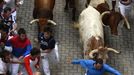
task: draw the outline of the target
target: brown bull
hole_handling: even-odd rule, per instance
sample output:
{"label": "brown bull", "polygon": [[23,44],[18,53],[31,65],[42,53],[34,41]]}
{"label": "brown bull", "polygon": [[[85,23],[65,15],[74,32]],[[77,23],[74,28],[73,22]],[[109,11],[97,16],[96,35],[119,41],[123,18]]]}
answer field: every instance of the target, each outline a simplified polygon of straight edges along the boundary
{"label": "brown bull", "polygon": [[66,0],[66,4],[64,9],[67,10],[68,10],[68,7],[72,8],[72,12],[73,16],[72,15],[72,20],[75,21],[76,8],[76,0]]}
{"label": "brown bull", "polygon": [[49,23],[53,23],[51,24],[55,25],[57,24],[53,21],[49,19],[52,19],[53,17],[53,9],[55,4],[55,0],[34,0],[34,4],[33,17],[35,19],[30,22],[32,25],[32,23],[37,21],[39,26],[39,32],[43,32],[44,28],[47,27],[48,22]]}
{"label": "brown bull", "polygon": [[114,11],[108,12],[110,11],[106,12],[106,15],[105,13],[101,15],[105,15],[102,17],[102,21],[104,25],[109,25],[109,26],[111,29],[111,34],[118,35],[118,30],[117,30],[119,23],[123,20],[123,16],[118,12],[112,12]]}
{"label": "brown bull", "polygon": [[[121,20],[124,20],[126,24],[128,29],[130,29],[130,26],[127,19],[122,16],[121,13],[114,11],[110,11],[108,3],[104,1],[104,3],[102,0],[102,2],[99,0],[98,1],[99,3],[99,1],[102,3],[98,4],[96,2],[97,6],[93,5],[92,6],[98,10],[101,14],[103,13],[102,21],[104,24],[105,25],[109,25],[110,29],[111,29],[111,33],[114,35],[118,35],[118,33],[117,28],[119,23],[123,21]],[[94,4],[90,2],[94,2],[94,0],[87,0],[87,5],[90,4]],[[110,12],[107,12],[108,11]]]}
{"label": "brown bull", "polygon": [[130,26],[128,22],[121,14],[121,13],[114,11],[110,11],[109,8],[108,4],[105,2],[106,3],[99,4],[96,8],[102,15],[102,21],[104,25],[109,25],[109,26],[111,30],[111,34],[116,35],[118,35],[118,31],[117,28],[119,24],[122,20],[125,20],[128,30]]}

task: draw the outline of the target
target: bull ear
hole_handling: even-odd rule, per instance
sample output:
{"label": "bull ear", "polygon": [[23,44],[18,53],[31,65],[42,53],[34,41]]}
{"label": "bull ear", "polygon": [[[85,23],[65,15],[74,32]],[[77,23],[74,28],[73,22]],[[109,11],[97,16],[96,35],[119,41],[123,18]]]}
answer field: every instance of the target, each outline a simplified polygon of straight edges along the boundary
{"label": "bull ear", "polygon": [[39,21],[39,19],[35,19],[31,21],[30,22],[31,25],[33,22]]}
{"label": "bull ear", "polygon": [[57,25],[55,24],[57,23],[52,20],[47,20],[47,22],[52,24],[55,25]]}

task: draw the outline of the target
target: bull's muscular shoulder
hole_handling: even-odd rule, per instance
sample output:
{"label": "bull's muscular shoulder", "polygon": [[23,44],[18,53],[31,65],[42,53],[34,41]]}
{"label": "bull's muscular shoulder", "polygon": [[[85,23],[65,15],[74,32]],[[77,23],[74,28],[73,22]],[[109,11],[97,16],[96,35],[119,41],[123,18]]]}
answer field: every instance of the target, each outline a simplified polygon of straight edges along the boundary
{"label": "bull's muscular shoulder", "polygon": [[33,17],[36,18],[41,18],[39,17],[45,18],[49,18],[50,19],[52,17],[53,13],[52,14],[55,3],[55,0],[35,0],[34,5]]}
{"label": "bull's muscular shoulder", "polygon": [[33,0],[35,1],[34,4],[34,8],[41,8],[53,10],[55,4],[55,0]]}

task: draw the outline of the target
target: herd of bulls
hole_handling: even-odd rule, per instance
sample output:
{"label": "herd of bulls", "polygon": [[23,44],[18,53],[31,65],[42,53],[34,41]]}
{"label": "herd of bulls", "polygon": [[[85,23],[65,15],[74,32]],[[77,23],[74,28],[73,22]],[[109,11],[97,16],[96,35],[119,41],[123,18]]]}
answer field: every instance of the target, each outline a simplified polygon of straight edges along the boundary
{"label": "herd of bulls", "polygon": [[[77,26],[79,30],[80,36],[80,40],[83,45],[84,53],[84,57],[86,58],[88,53],[88,58],[93,58],[89,56],[93,56],[90,54],[94,52],[91,52],[97,49],[102,48],[103,48],[102,53],[98,53],[98,57],[100,57],[104,59],[105,61],[108,57],[107,52],[110,51],[112,51],[116,53],[121,53],[112,48],[109,48],[105,47],[104,39],[103,26],[108,25],[111,29],[111,34],[115,35],[119,35],[118,34],[117,28],[119,23],[120,23],[123,19],[126,24],[128,29],[130,29],[129,23],[128,22],[119,12],[113,11],[110,10],[109,6],[105,0],[87,0],[88,3],[86,4],[87,6],[81,13],[79,17],[79,19],[75,26]],[[42,32],[45,26],[46,27],[50,25],[51,24],[47,24],[50,23],[56,26],[56,23],[52,20],[53,18],[53,9],[55,5],[55,0],[34,0],[34,5],[33,16],[34,20],[33,20],[29,23],[37,22],[39,28],[39,32]],[[76,5],[78,5],[74,2],[77,0],[66,0],[66,4],[64,9],[67,10],[68,10],[68,7],[74,8],[72,10],[72,19],[73,21],[77,20],[75,19]],[[100,52],[102,51],[97,51]]]}

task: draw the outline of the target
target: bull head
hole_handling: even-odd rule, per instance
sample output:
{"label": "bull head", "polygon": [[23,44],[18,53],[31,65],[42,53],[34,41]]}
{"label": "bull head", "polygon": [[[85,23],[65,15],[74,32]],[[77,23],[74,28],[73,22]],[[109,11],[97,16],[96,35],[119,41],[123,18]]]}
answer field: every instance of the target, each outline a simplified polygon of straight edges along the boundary
{"label": "bull head", "polygon": [[93,50],[89,53],[89,57],[94,59],[94,60],[98,58],[99,58],[103,59],[104,63],[106,63],[106,61],[108,58],[108,52],[111,51],[118,54],[122,52],[116,50],[112,48],[102,47],[104,46],[99,46],[98,49]]}
{"label": "bull head", "polygon": [[31,21],[30,20],[30,24],[35,23],[33,22],[38,22],[42,25],[49,23],[54,24],[52,25],[56,25],[56,23],[52,20],[46,20],[45,18],[41,18],[39,19],[35,19]]}
{"label": "bull head", "polygon": [[42,18],[38,19],[35,19],[30,22],[31,25],[33,22],[38,22],[39,30],[39,32],[43,32],[45,27],[47,27],[47,24],[50,23],[54,25],[56,25],[56,23],[54,21],[45,19],[46,18]]}

